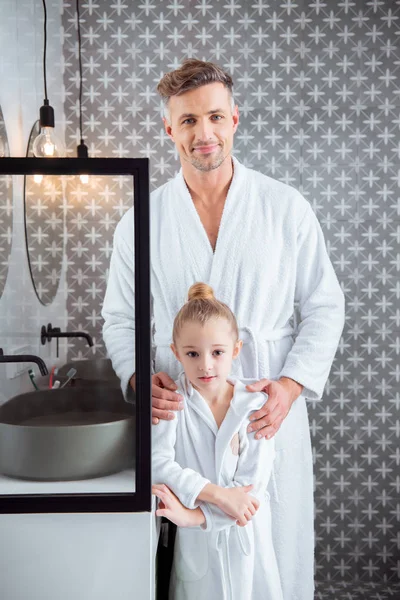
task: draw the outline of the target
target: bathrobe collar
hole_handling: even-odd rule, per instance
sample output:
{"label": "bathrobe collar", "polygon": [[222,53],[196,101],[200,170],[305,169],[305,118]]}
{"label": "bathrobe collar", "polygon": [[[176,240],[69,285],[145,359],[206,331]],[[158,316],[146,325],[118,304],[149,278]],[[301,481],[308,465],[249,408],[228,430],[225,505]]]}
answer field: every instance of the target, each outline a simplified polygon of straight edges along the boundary
{"label": "bathrobe collar", "polygon": [[[244,202],[248,201],[248,191],[247,170],[235,157],[231,157],[233,165],[233,175],[224,206],[219,227],[215,250],[213,251],[205,229],[194,204],[184,178],[182,168],[178,173],[174,181],[174,186],[176,209],[176,218],[180,227],[183,238],[189,240],[186,249],[191,258],[191,262],[195,267],[197,280],[204,280],[204,273],[208,274],[208,282],[214,290],[218,290],[219,284],[224,278],[224,270],[232,259],[238,255],[244,234],[242,231],[245,225],[242,219],[239,223],[235,222],[235,215],[240,214],[240,209]],[[191,244],[187,231],[195,232],[197,240],[195,245]],[[235,224],[237,234],[232,240],[231,223]]]}
{"label": "bathrobe collar", "polygon": [[183,371],[179,377],[179,387],[185,392],[186,400],[191,409],[195,411],[204,421],[209,427],[216,437],[215,444],[215,468],[219,485],[224,485],[223,476],[223,465],[225,453],[228,448],[233,437],[238,432],[244,421],[248,419],[250,412],[257,410],[263,406],[268,397],[267,395],[261,392],[257,393],[247,391],[244,383],[232,376],[227,377],[227,381],[234,385],[234,391],[232,399],[225,417],[219,429],[211,410],[205,399],[201,395],[192,385],[186,377]]}

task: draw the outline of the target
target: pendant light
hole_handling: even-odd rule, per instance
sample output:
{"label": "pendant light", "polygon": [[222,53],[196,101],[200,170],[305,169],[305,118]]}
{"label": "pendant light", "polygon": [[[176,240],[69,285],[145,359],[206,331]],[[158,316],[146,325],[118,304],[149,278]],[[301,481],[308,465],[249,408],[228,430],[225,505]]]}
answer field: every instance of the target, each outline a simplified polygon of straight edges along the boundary
{"label": "pendant light", "polygon": [[54,132],[54,108],[50,106],[47,94],[46,58],[47,36],[47,13],[45,0],[42,0],[44,12],[44,40],[43,63],[44,87],[44,103],[40,110],[40,133],[35,139],[33,146],[33,150],[34,156],[46,158],[53,157],[61,157],[65,156],[65,149],[64,145]]}
{"label": "pendant light", "polygon": [[[81,47],[80,18],[79,7],[79,0],[76,0],[77,25],[78,41],[79,74],[80,85],[79,90],[79,119],[80,139],[80,143],[77,147],[77,158],[88,158],[88,149],[84,141],[83,137],[82,116],[82,97],[83,81],[82,70]],[[89,174],[81,174],[80,179],[81,183],[86,184],[89,182]]]}

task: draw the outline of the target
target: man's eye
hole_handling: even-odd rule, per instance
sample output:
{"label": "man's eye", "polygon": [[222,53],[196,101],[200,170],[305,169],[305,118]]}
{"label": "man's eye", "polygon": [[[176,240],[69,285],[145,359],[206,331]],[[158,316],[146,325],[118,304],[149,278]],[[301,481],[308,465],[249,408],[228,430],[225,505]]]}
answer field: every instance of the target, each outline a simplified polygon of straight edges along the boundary
{"label": "man's eye", "polygon": [[213,115],[212,118],[216,120],[221,120],[223,117],[220,115]]}
{"label": "man's eye", "polygon": [[183,124],[191,124],[195,121],[194,120],[193,118],[187,118],[189,119],[185,119],[182,123]]}

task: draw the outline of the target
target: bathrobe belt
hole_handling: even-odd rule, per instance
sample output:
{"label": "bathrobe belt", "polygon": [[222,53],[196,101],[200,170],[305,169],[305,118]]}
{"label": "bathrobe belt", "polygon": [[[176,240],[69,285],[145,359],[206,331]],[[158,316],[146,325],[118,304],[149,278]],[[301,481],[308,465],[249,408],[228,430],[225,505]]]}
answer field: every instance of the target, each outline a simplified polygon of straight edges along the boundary
{"label": "bathrobe belt", "polygon": [[[245,378],[249,378],[249,373],[254,373],[254,378],[257,379],[261,377],[271,377],[269,357],[267,342],[272,342],[280,340],[290,336],[294,334],[294,329],[288,326],[271,330],[259,330],[255,331],[252,327],[239,327],[239,337],[243,342],[243,347],[241,353],[240,365],[246,364],[246,374],[242,372],[242,367],[239,367],[240,371],[237,376]],[[155,345],[160,348],[169,347],[172,341],[170,336],[166,337],[162,333],[155,332],[154,341]]]}

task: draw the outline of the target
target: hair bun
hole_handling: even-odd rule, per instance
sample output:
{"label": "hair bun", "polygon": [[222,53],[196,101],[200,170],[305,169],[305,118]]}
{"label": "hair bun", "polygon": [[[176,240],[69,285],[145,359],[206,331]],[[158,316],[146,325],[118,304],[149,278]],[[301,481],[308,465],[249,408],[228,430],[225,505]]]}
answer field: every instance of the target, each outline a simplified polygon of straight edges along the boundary
{"label": "hair bun", "polygon": [[189,288],[188,295],[188,301],[195,300],[210,300],[215,298],[213,289],[207,284],[199,282],[194,284]]}

